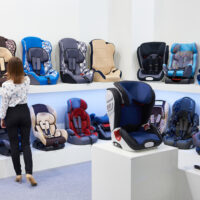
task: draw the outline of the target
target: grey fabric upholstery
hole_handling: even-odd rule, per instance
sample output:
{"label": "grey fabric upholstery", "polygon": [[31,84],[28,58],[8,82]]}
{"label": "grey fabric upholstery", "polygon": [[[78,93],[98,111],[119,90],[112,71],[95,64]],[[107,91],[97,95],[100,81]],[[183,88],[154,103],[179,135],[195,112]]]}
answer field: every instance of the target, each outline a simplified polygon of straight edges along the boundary
{"label": "grey fabric upholstery", "polygon": [[70,83],[88,83],[93,81],[93,71],[88,69],[86,65],[85,56],[86,58],[87,47],[85,43],[74,40],[76,39],[69,38],[65,38],[59,41],[60,53],[60,69],[61,79],[63,82]]}

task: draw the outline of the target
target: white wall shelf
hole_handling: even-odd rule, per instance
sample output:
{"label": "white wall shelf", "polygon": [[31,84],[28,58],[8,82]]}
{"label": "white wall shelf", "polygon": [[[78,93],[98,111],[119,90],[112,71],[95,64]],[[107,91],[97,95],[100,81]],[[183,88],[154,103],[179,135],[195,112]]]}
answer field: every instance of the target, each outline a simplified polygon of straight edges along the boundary
{"label": "white wall shelf", "polygon": [[[62,83],[58,83],[55,85],[31,85],[29,90],[29,94],[44,93],[62,92],[74,91],[91,90],[99,90],[106,89],[114,86],[112,82],[92,82],[94,83],[84,84],[74,84]],[[0,96],[2,93],[2,88],[0,88]]]}
{"label": "white wall shelf", "polygon": [[147,83],[151,85],[151,86],[154,90],[167,91],[177,92],[192,93],[200,93],[200,85],[197,84],[199,83],[189,84],[166,84],[163,82],[145,82]]}

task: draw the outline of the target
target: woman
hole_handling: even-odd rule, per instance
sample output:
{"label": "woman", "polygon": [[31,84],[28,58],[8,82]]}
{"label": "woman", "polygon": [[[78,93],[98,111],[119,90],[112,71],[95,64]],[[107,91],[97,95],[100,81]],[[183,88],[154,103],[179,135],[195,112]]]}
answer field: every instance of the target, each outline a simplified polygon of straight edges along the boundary
{"label": "woman", "polygon": [[10,141],[12,161],[16,174],[16,182],[21,182],[22,180],[20,158],[19,143],[19,139],[18,134],[22,135],[21,136],[21,142],[24,160],[25,164],[25,168],[27,181],[31,183],[32,187],[38,185],[32,175],[32,155],[30,147],[30,136],[31,122],[29,109],[27,105],[27,95],[30,83],[29,77],[24,75],[23,65],[21,60],[17,57],[13,57],[8,61],[7,72],[7,81],[2,84],[2,95],[0,116],[1,120],[1,128],[7,128],[8,136]]}

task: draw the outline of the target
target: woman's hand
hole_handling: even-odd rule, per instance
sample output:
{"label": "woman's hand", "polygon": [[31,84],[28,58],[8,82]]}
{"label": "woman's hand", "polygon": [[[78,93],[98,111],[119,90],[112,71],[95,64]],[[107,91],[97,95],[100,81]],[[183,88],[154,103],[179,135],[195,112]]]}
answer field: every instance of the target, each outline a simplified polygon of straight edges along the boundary
{"label": "woman's hand", "polygon": [[1,126],[2,128],[6,128],[5,121],[4,119],[1,119]]}

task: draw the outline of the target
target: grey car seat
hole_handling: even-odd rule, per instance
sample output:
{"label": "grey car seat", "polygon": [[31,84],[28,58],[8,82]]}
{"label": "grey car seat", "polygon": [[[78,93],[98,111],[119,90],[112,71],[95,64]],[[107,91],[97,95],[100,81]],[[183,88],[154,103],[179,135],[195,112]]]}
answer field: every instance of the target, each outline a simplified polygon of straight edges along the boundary
{"label": "grey car seat", "polygon": [[87,45],[83,42],[81,42],[71,38],[65,38],[59,41],[60,53],[60,73],[62,82],[67,83],[89,83],[93,81],[93,70],[89,70],[89,67],[88,69],[86,63],[86,59]]}

